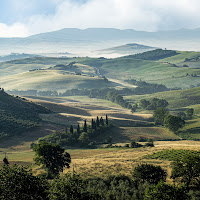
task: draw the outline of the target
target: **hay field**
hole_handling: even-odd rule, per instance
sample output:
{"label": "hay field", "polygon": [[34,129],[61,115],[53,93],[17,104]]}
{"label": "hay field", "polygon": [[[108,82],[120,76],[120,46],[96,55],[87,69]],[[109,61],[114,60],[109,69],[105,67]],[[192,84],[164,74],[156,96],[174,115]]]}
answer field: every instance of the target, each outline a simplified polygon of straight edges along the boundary
{"label": "hay field", "polygon": [[[70,153],[72,159],[71,168],[69,169],[65,169],[64,172],[65,173],[74,171],[84,177],[95,177],[106,178],[107,176],[114,175],[124,174],[130,176],[135,166],[142,163],[146,163],[155,165],[159,165],[163,168],[168,171],[168,175],[167,182],[172,182],[169,178],[171,170],[170,161],[166,160],[147,159],[143,156],[156,152],[168,149],[180,149],[195,150],[200,151],[200,142],[194,141],[188,141],[159,141],[155,142],[155,147],[139,148],[135,149],[127,148],[121,148],[87,149],[69,149],[66,151]],[[25,165],[28,164],[32,167],[34,174],[39,174],[45,172],[39,167],[34,165],[33,159],[34,153],[30,149],[24,150],[20,150],[20,147],[16,152],[17,146],[13,149],[7,150],[7,155],[8,159],[11,164],[16,163]],[[1,165],[3,160],[4,154],[1,150],[0,155]]]}

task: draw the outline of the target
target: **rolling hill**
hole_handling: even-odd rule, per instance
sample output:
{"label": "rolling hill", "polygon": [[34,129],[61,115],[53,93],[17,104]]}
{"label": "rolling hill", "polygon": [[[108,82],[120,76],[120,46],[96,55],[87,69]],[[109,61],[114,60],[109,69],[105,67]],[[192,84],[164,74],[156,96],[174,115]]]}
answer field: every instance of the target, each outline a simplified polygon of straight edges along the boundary
{"label": "rolling hill", "polygon": [[96,51],[94,52],[97,52],[99,56],[100,55],[107,57],[109,55],[110,55],[109,57],[113,56],[114,57],[119,57],[121,56],[134,54],[141,53],[155,49],[157,48],[153,47],[152,47],[144,45],[134,43],[130,43],[130,44],[123,45],[115,47],[104,49]]}
{"label": "rolling hill", "polygon": [[187,52],[163,50],[159,50],[160,54],[155,59],[155,50],[139,54],[137,54],[132,56],[122,57],[112,59],[83,57],[65,58],[38,57],[15,60],[0,63],[0,67],[1,71],[0,76],[0,85],[7,90],[28,90],[32,89],[37,90],[51,90],[64,91],[68,89],[80,89],[84,88],[89,89],[107,87],[127,87],[131,88],[136,86],[127,83],[126,80],[131,79],[142,80],[151,83],[156,83],[165,85],[169,88],[179,88],[186,89],[198,86],[200,83],[199,75],[200,77],[200,53],[196,52]]}
{"label": "rolling hill", "polygon": [[38,114],[45,113],[50,113],[52,112],[48,109],[40,105],[30,102],[23,98],[17,97],[12,96],[8,94],[2,89],[0,91],[0,125],[1,123],[0,130],[0,138],[3,138],[7,136],[12,136],[17,135],[32,129],[38,126],[41,119]]}

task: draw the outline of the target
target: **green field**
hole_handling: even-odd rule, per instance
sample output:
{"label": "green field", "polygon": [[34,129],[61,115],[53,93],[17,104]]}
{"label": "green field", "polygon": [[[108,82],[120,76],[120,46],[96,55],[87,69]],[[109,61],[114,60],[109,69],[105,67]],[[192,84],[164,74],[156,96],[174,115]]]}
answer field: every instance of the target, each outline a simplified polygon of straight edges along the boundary
{"label": "green field", "polygon": [[[175,88],[175,87],[187,89],[193,84],[195,86],[200,83],[199,75],[200,75],[200,60],[192,60],[188,62],[183,62],[187,58],[191,59],[200,54],[199,52],[178,52],[178,55],[169,57],[161,60],[156,61],[136,59],[127,57],[124,57],[112,59],[103,59],[83,57],[84,58],[53,58],[49,57],[31,58],[11,61],[0,63],[1,75],[0,73],[1,78],[0,83],[5,89],[10,90],[16,89],[21,90],[35,89],[40,90],[54,90],[63,91],[69,89],[113,87],[132,87],[123,81],[131,78],[133,79],[146,81],[150,83],[156,83],[163,84],[170,88]],[[105,76],[111,82],[106,82],[100,77]],[[194,74],[197,76],[186,76],[186,74]],[[185,63],[190,67],[182,67]],[[63,65],[66,67],[55,67],[58,65]],[[71,68],[68,64],[72,63]],[[175,62],[177,66],[173,66]],[[28,71],[30,70],[38,70],[36,71]],[[74,75],[79,74],[81,75]]]}

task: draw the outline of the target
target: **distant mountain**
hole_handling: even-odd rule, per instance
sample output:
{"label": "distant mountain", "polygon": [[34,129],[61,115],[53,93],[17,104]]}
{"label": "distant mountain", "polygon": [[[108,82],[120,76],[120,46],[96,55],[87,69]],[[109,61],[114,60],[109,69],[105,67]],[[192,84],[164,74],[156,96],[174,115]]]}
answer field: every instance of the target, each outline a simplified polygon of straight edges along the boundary
{"label": "distant mountain", "polygon": [[144,45],[133,43],[130,44],[122,45],[115,47],[104,49],[96,51],[94,52],[96,52],[103,55],[112,54],[119,54],[119,56],[125,55],[129,55],[141,53],[152,50],[157,49],[154,47],[152,47]]}
{"label": "distant mountain", "polygon": [[138,31],[130,29],[122,30],[110,28],[91,28],[83,30],[71,28],[65,28],[57,31],[39,34],[24,38],[0,38],[0,55],[7,53],[15,52],[20,53],[29,53],[33,54],[44,53],[63,52],[80,53],[89,52],[100,49],[112,48],[114,46],[118,46],[123,45],[129,43],[139,43],[150,46],[155,46],[161,48],[175,49],[186,50],[193,50],[200,51],[200,28],[196,29],[183,29],[171,31],[164,31],[152,32]]}

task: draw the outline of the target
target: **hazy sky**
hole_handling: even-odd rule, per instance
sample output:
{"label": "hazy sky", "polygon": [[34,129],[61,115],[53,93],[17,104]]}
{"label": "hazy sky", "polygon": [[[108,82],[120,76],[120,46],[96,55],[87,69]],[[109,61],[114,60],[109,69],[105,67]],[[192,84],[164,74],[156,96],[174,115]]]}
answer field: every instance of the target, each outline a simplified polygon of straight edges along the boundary
{"label": "hazy sky", "polygon": [[170,30],[184,28],[196,28],[200,27],[200,0],[0,0],[0,37],[15,37],[26,36],[38,33],[56,30],[64,28],[82,28],[80,29],[99,27],[109,28],[130,29],[150,31],[165,30]]}

